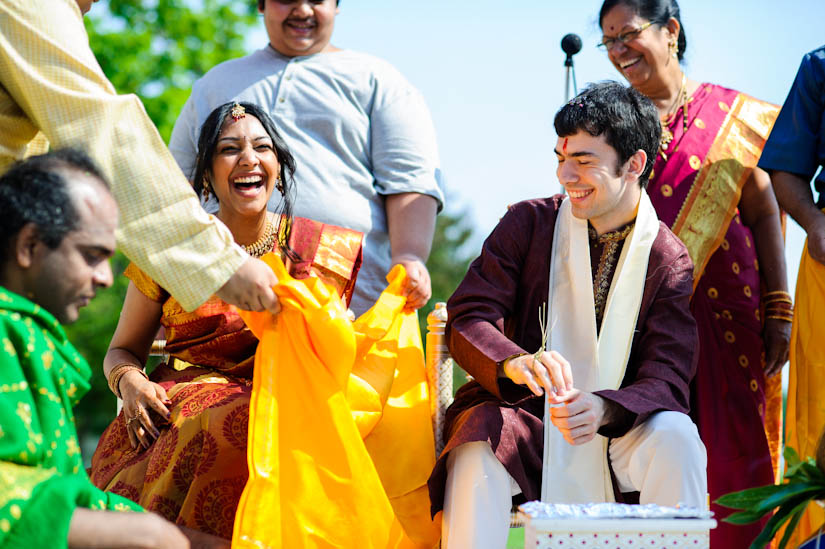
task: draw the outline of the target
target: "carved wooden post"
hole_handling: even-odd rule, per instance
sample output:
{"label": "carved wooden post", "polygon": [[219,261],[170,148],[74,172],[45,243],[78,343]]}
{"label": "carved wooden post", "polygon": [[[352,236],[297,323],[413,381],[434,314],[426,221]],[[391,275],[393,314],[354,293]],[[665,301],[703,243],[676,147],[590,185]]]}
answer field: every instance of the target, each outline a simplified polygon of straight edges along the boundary
{"label": "carved wooden post", "polygon": [[453,361],[449,354],[444,334],[447,318],[446,304],[439,301],[427,318],[426,353],[426,368],[431,400],[431,414],[435,439],[436,455],[440,455],[444,446],[442,435],[445,413],[447,408],[453,400]]}

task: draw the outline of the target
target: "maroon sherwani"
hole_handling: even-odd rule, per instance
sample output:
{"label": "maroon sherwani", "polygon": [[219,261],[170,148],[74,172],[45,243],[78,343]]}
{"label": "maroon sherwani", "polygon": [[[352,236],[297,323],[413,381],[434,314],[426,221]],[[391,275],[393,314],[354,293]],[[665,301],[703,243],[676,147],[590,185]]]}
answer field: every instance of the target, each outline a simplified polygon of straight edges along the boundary
{"label": "maroon sherwani", "polygon": [[[489,441],[496,456],[519,485],[527,501],[540,498],[542,470],[544,396],[536,397],[529,389],[497,375],[498,364],[515,355],[535,352],[541,346],[539,307],[547,301],[552,246],[557,213],[564,196],[558,195],[550,198],[531,200],[512,205],[483,245],[482,250],[448,303],[447,339],[452,356],[474,379],[460,389],[448,411],[444,433],[446,445],[428,481],[433,515],[443,508],[447,453],[466,442]],[[695,322],[689,308],[693,266],[685,246],[663,223],[652,246],[641,305],[626,373],[619,390],[605,390],[594,393],[621,406],[620,420],[600,428],[599,435],[618,438],[659,411],[689,412],[689,383],[695,372],[695,352],[698,342]],[[600,261],[604,262],[604,242],[591,240],[591,265],[595,277]]]}

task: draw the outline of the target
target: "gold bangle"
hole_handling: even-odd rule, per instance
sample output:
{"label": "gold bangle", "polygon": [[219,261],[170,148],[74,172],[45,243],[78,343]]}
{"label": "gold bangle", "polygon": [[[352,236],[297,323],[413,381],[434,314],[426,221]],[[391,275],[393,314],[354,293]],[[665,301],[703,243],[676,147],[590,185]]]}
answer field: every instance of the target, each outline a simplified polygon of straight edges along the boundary
{"label": "gold bangle", "polygon": [[142,376],[148,380],[148,377],[142,368],[132,363],[120,363],[113,367],[108,376],[108,384],[110,389],[118,398],[122,398],[119,388],[119,382],[126,373],[130,371],[138,371]]}
{"label": "gold bangle", "polygon": [[769,306],[765,307],[765,312],[772,311],[780,311],[784,313],[786,312],[788,313],[792,313],[794,308],[789,305],[784,307],[780,306],[772,305],[767,305]]}
{"label": "gold bangle", "polygon": [[782,297],[781,298],[777,298],[763,299],[764,303],[768,304],[775,303],[783,303],[792,304],[793,302],[790,298],[786,298]]}
{"label": "gold bangle", "polygon": [[780,290],[775,291],[767,292],[762,295],[763,299],[764,299],[775,296],[784,298],[791,299],[792,297],[788,292]]}
{"label": "gold bangle", "polygon": [[782,307],[792,307],[793,303],[792,301],[782,298],[784,299],[769,299],[762,302],[768,305],[774,305]]}
{"label": "gold bangle", "polygon": [[787,322],[791,322],[793,321],[793,317],[792,316],[780,315],[769,315],[765,317],[767,318],[765,319],[771,319],[782,320]]}

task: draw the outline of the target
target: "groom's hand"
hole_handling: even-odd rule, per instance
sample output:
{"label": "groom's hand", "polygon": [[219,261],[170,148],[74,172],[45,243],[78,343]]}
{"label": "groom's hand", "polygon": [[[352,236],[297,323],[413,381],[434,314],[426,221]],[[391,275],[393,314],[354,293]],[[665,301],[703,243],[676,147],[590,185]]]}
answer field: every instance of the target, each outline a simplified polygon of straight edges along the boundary
{"label": "groom's hand", "polygon": [[546,393],[551,403],[565,401],[573,385],[572,371],[569,363],[562,355],[555,351],[545,352],[544,351],[537,356],[532,354],[518,356],[505,361],[502,367],[502,374],[516,383],[527,386],[535,395],[539,396]]}
{"label": "groom's hand", "polygon": [[580,445],[588,442],[594,438],[599,428],[604,424],[609,402],[594,394],[573,389],[565,404],[550,408],[551,423],[560,430],[566,441],[572,445]]}

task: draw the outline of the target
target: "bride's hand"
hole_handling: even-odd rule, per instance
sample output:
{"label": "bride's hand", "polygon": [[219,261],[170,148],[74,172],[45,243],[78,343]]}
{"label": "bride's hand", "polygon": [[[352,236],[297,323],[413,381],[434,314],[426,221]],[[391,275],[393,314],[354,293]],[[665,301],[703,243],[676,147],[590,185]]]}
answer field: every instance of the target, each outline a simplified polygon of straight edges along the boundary
{"label": "bride's hand", "polygon": [[120,390],[123,401],[123,413],[126,420],[126,428],[132,448],[137,448],[138,444],[143,448],[148,448],[160,434],[150,417],[149,411],[154,410],[163,418],[169,420],[171,416],[168,407],[171,403],[163,387],[146,379],[140,372],[130,371],[123,375],[119,383]]}

